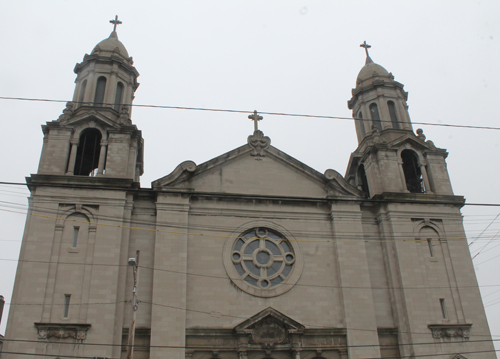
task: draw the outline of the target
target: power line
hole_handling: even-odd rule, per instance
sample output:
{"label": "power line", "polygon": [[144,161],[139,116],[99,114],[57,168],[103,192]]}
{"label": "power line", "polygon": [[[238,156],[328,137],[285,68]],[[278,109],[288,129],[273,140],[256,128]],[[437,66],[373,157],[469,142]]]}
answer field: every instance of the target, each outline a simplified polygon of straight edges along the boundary
{"label": "power line", "polygon": [[[224,109],[178,106],[133,104],[129,106],[137,107],[182,110],[201,111],[216,112],[239,113],[248,114],[254,111],[242,110]],[[259,112],[260,114],[277,116],[298,117],[308,118],[329,119],[343,120],[356,121],[354,120],[362,121],[367,119],[347,117],[322,115],[300,114],[277,112]],[[469,125],[446,124],[440,123],[416,122],[412,122],[412,124],[424,125],[428,126],[449,127],[475,129],[500,130],[500,127]],[[36,98],[14,97],[0,96],[0,99],[5,100],[17,100],[21,101],[44,102],[65,103],[69,101],[63,100],[44,99]],[[72,101],[77,104],[81,103],[83,104],[87,104],[87,102],[82,102]],[[381,120],[381,122],[392,122],[392,120]],[[103,105],[115,105],[112,103],[103,103]],[[396,122],[403,123],[402,121],[398,121]]]}
{"label": "power line", "polygon": [[[412,343],[390,344],[375,344],[353,345],[342,345],[346,348],[355,348],[378,347],[382,348],[387,347],[392,348],[396,346],[405,347],[403,346],[435,345],[442,345],[442,342],[426,342],[422,343]],[[210,346],[188,346],[166,345],[137,345],[137,344],[132,347],[141,349],[148,348],[182,349],[213,350],[214,348]],[[78,343],[79,346],[93,346],[116,347],[128,347],[131,345],[125,344],[95,343]],[[456,341],[447,343],[448,344],[481,343],[495,342],[500,341],[500,339],[482,339],[478,340],[469,340],[465,342]],[[40,340],[16,339],[11,339],[5,338],[4,341],[7,342],[36,343],[40,343]],[[300,348],[304,350],[316,350],[319,346],[301,346]],[[69,342],[61,342],[56,343],[58,344],[67,345],[75,345],[75,343]],[[238,350],[238,347],[230,348],[226,347],[224,350]],[[425,334],[423,333],[410,332],[413,334]],[[347,330],[355,330],[357,329],[345,328]],[[262,350],[260,347],[256,350]]]}
{"label": "power line", "polygon": [[[23,355],[32,356],[51,357],[62,358],[85,359],[94,359],[97,357],[95,356],[90,357],[86,356],[64,355],[54,354],[38,354],[22,352],[16,352],[2,351],[2,354],[8,354]],[[442,353],[426,354],[403,356],[400,355],[396,357],[384,357],[384,359],[409,359],[418,357],[419,358],[432,357],[439,356],[452,355],[456,355],[456,352],[449,353]],[[172,349],[203,349],[212,351],[215,349],[220,349],[218,346],[217,348],[211,347],[203,347],[199,348],[197,347],[175,346],[165,346],[161,348]],[[458,354],[469,354],[488,353],[492,353],[500,351],[500,349],[495,349],[491,350],[481,350],[462,352],[462,351]],[[375,345],[367,345],[364,347],[377,347],[381,345],[373,344]],[[228,348],[232,351],[238,350],[238,348]],[[338,349],[338,345],[331,349],[333,350]],[[342,347],[344,347],[351,348],[355,346],[346,346]],[[308,349],[314,350],[314,346]],[[378,359],[376,358],[364,358],[367,359]],[[388,346],[391,347],[395,347],[398,345]],[[330,348],[325,348],[326,350],[330,350]],[[258,350],[263,352],[263,349]],[[279,352],[281,350],[274,350]],[[139,349],[139,346],[135,347]],[[151,348],[155,348],[152,345]]]}
{"label": "power line", "polygon": [[[213,196],[247,198],[257,198],[281,200],[294,200],[299,199],[307,201],[324,202],[353,202],[376,203],[382,203],[419,204],[419,201],[405,200],[398,200],[392,199],[388,200],[368,198],[361,198],[321,197],[303,197],[250,194],[225,193],[219,192],[211,192],[194,191],[181,193],[196,196]],[[31,186],[79,189],[94,189],[115,191],[138,192],[144,192],[149,191],[152,193],[179,193],[179,191],[166,189],[138,188],[120,188],[86,185],[88,186],[70,184],[72,185],[41,183],[32,183]],[[460,205],[469,206],[485,206],[500,207],[500,203],[467,203],[465,202]],[[14,182],[5,182],[1,181],[0,185],[26,186],[26,183]],[[450,204],[446,201],[436,201],[426,199],[425,204]]]}
{"label": "power line", "polygon": [[[500,284],[478,285],[456,286],[424,286],[426,285],[412,287],[408,286],[399,287],[389,286],[377,287],[371,286],[367,287],[357,286],[344,286],[324,285],[304,284],[296,283],[294,286],[321,288],[344,289],[360,289],[367,290],[365,289],[377,290],[382,289],[403,290],[442,289],[452,289],[500,287]],[[19,259],[10,259],[0,258],[0,261],[22,262],[31,263],[49,264],[68,265],[91,266],[120,267],[126,267],[129,265],[125,264],[85,263],[54,261],[31,260]],[[172,270],[141,265],[140,268],[147,270],[172,273],[177,274],[200,277],[226,280],[230,279],[228,276],[221,276]],[[22,303],[14,303],[16,304],[4,303],[7,305],[25,305]],[[43,305],[43,303],[29,303],[29,305]],[[232,280],[239,280],[243,281],[243,279],[231,279]],[[285,282],[283,285],[287,285]]]}
{"label": "power line", "polygon": [[[111,227],[134,230],[141,230],[150,232],[172,234],[179,234],[204,238],[231,238],[235,240],[242,237],[223,234],[212,234],[201,232],[192,232],[193,229],[204,230],[215,232],[228,232],[230,229],[218,228],[211,228],[207,226],[197,226],[177,225],[165,223],[130,221],[127,222],[154,226],[154,228],[147,228],[128,225],[114,224],[99,222],[91,222],[83,220],[78,220],[70,218],[63,218],[29,212],[22,212],[4,209],[0,209],[1,211],[61,221],[86,224],[107,227]],[[292,242],[305,242],[310,243],[314,242],[337,243],[347,242],[350,243],[360,242],[371,243],[397,242],[417,241],[418,239],[416,234],[410,231],[405,237],[402,232],[400,236],[386,235],[381,239],[377,238],[361,237],[355,232],[343,232],[341,237],[339,236],[333,237],[333,233],[303,232],[296,231],[294,235],[301,236],[308,236],[308,239],[282,238],[282,240],[286,240]],[[466,237],[462,236],[456,237],[448,236],[438,239],[441,241],[449,241],[466,240]],[[124,219],[100,218],[112,222],[117,222],[122,223]],[[171,228],[173,227],[178,229],[178,231],[170,230],[158,229],[158,227],[163,228],[167,227]],[[190,230],[189,232],[179,231],[183,229]],[[312,235],[320,239],[311,239]],[[257,217],[247,217],[253,219]],[[340,219],[345,221],[348,219]]]}

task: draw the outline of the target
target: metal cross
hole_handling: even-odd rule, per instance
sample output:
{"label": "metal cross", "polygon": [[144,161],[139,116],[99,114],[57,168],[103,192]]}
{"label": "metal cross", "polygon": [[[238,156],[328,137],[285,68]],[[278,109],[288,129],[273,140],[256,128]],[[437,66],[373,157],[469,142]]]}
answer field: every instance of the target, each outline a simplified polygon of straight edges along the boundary
{"label": "metal cross", "polygon": [[262,120],[264,118],[258,114],[256,110],[254,110],[253,114],[248,116],[248,118],[254,121],[254,131],[258,131],[258,121]]}
{"label": "metal cross", "polygon": [[115,14],[115,19],[113,20],[108,21],[113,24],[114,24],[114,27],[113,32],[116,32],[116,29],[117,25],[122,24],[122,21],[118,20],[118,16],[116,15]]}
{"label": "metal cross", "polygon": [[368,45],[365,40],[364,43],[359,46],[362,47],[365,49],[366,54],[367,58],[368,56],[369,58],[368,49],[371,48],[371,45]]}

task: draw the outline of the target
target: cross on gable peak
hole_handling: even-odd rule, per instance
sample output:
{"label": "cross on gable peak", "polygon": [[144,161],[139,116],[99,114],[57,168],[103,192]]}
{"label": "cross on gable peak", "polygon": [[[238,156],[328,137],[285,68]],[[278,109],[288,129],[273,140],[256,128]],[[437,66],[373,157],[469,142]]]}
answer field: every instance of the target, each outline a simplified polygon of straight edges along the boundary
{"label": "cross on gable peak", "polygon": [[248,118],[254,121],[254,131],[258,131],[258,121],[262,120],[263,118],[262,116],[258,115],[258,113],[255,109],[253,113],[253,114],[248,116]]}

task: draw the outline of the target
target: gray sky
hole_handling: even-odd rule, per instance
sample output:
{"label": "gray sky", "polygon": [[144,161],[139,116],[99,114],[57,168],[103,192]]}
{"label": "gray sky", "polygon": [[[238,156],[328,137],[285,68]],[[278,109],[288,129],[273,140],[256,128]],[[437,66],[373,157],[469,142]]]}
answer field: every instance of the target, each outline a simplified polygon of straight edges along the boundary
{"label": "gray sky", "polygon": [[[410,116],[413,122],[499,127],[500,53],[500,1],[441,1],[296,1],[292,0],[212,1],[54,1],[3,1],[0,16],[0,43],[2,50],[0,65],[0,96],[71,100],[74,89],[74,65],[113,29],[109,22],[117,13],[124,24],[118,27],[119,39],[124,43],[140,74],[135,104],[147,104],[338,116],[351,117],[347,104],[358,73],[366,58],[359,44],[365,40],[374,47],[369,51],[372,59],[390,71],[409,93]],[[141,180],[141,187],[150,187],[151,182],[169,173],[181,162],[189,159],[199,164],[245,143],[254,126],[245,114],[142,108],[133,108],[132,121],[142,130],[145,141],[145,173]],[[449,152],[447,163],[455,194],[465,196],[468,203],[500,203],[498,154],[500,131],[414,125],[414,129],[421,127],[428,139]],[[276,147],[321,172],[331,167],[344,175],[350,154],[357,146],[353,121],[267,115],[259,126]],[[4,135],[0,145],[1,182],[25,182],[24,177],[36,172],[42,143],[41,123],[57,119],[64,108],[64,103],[31,102],[0,100],[0,113]],[[469,241],[483,233],[470,248],[473,255],[487,245],[474,261],[492,333],[500,340],[500,261],[500,217],[487,227],[500,212],[500,207],[467,206],[462,210]],[[0,293],[10,300],[24,224],[28,192],[24,186],[0,186],[0,218],[3,228],[0,238]],[[4,332],[7,316],[5,312],[0,332]]]}

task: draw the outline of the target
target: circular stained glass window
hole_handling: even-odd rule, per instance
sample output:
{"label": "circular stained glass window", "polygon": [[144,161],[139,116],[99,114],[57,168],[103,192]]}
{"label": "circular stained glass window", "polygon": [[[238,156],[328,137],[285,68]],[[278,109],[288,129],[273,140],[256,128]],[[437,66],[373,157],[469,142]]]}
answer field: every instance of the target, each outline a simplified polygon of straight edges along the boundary
{"label": "circular stained glass window", "polygon": [[[242,289],[251,294],[262,296],[275,296],[288,291],[298,278],[296,266],[296,253],[290,242],[281,233],[268,228],[260,227],[251,229],[243,233],[231,242],[230,253],[226,253],[226,258],[230,258],[231,268],[228,272],[234,283]],[[296,273],[295,278],[292,279],[294,272]],[[226,267],[230,264],[226,261]]]}

